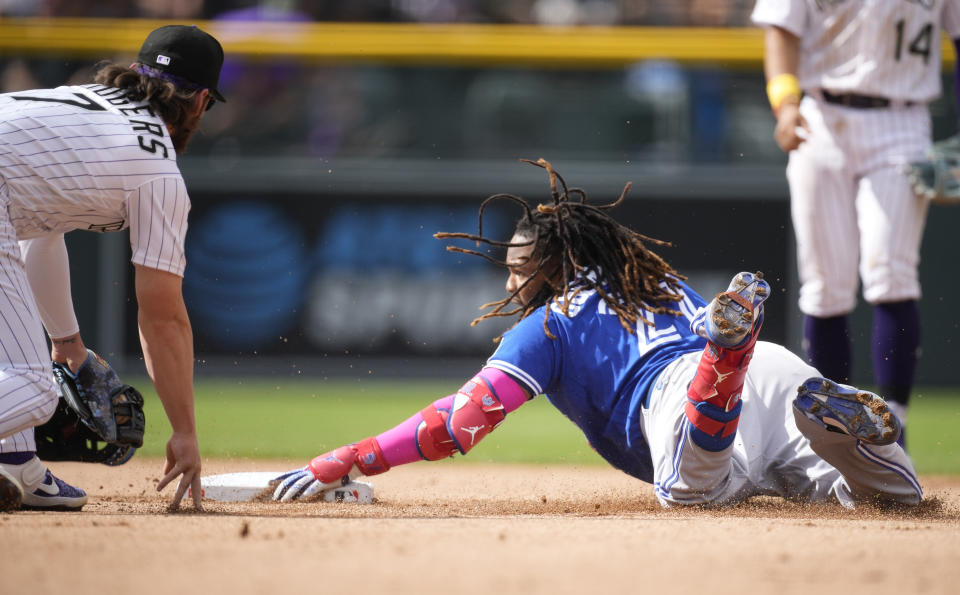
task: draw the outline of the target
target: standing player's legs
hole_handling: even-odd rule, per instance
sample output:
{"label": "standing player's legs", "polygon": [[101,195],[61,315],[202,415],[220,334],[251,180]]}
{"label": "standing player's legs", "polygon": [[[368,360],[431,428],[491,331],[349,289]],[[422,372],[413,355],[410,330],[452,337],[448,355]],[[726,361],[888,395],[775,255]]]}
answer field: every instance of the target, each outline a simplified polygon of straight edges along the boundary
{"label": "standing player's legs", "polygon": [[23,493],[23,506],[43,508],[80,508],[86,501],[86,494],[54,477],[37,458],[33,427],[45,422],[54,412],[58,399],[51,372],[51,362],[38,312],[21,259],[15,232],[9,220],[4,183],[0,177],[0,464],[6,477],[16,479]]}
{"label": "standing player's legs", "polygon": [[[914,383],[921,345],[921,323],[917,299],[894,302],[873,304],[872,354],[875,383],[880,394],[887,398],[887,403],[905,427],[907,420],[907,410]],[[906,435],[903,431],[900,442],[903,446],[906,442]]]}
{"label": "standing player's legs", "polygon": [[860,271],[865,299],[873,305],[872,356],[875,382],[880,392],[903,423],[913,385],[921,339],[921,324],[917,301],[921,294],[918,270],[920,249],[927,211],[928,203],[914,195],[902,170],[903,164],[921,157],[930,139],[930,119],[926,108],[919,107],[883,110],[873,114],[865,114],[857,126],[865,136],[872,130],[873,140],[865,150],[857,202],[862,257]]}
{"label": "standing player's legs", "polygon": [[856,305],[858,250],[859,246],[855,199],[856,189],[852,158],[848,153],[849,119],[852,110],[819,103],[812,97],[805,97],[801,104],[801,111],[811,128],[808,140],[790,154],[787,174],[791,197],[791,215],[796,238],[798,271],[801,284],[799,306],[804,316],[804,346],[808,361],[826,376],[845,381],[850,375],[852,363],[852,349],[848,326],[848,315]]}

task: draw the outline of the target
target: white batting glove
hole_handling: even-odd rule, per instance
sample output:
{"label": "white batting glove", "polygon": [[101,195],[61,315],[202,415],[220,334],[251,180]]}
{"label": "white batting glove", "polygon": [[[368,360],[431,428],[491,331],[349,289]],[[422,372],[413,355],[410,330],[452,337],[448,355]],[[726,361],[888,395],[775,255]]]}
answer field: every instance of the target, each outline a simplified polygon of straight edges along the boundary
{"label": "white batting glove", "polygon": [[343,446],[316,457],[303,467],[283,474],[272,481],[278,482],[272,499],[278,501],[307,500],[328,490],[349,484],[353,478],[363,475],[375,475],[389,470],[390,466],[384,459],[381,448],[374,437],[369,437],[357,443]]}
{"label": "white batting glove", "polygon": [[329,483],[322,483],[315,478],[308,465],[304,467],[290,471],[281,475],[272,481],[280,482],[275,489],[271,499],[284,502],[295,500],[308,500],[327,490],[342,485],[342,480]]}

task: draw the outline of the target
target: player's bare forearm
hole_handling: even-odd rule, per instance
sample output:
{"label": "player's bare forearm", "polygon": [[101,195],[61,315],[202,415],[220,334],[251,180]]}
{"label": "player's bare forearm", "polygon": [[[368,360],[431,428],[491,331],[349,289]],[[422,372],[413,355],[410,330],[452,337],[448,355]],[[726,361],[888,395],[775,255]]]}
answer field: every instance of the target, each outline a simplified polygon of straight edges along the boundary
{"label": "player's bare forearm", "polygon": [[771,26],[766,29],[765,36],[764,68],[767,82],[767,90],[773,112],[779,117],[782,107],[795,106],[799,104],[800,98],[800,89],[796,78],[798,69],[800,39],[782,28]]}
{"label": "player's bare forearm", "polygon": [[181,278],[173,274],[137,266],[136,282],[140,337],[147,369],[175,433],[195,434],[193,386],[193,341],[192,330],[181,293]]}
{"label": "player's bare forearm", "polygon": [[147,369],[172,427],[175,432],[195,433],[193,386],[193,364],[192,331],[187,320],[146,320],[140,316],[140,337]]}
{"label": "player's bare forearm", "polygon": [[195,424],[193,385],[193,345],[192,330],[182,296],[182,280],[178,275],[137,265],[135,283],[138,302],[138,322],[146,366],[171,425],[173,432],[166,445],[166,461],[163,478],[158,482],[157,491],[161,490],[176,478],[181,478],[170,506],[175,511],[188,488],[192,488],[195,509],[201,509],[201,462]]}
{"label": "player's bare forearm", "polygon": [[799,51],[800,39],[788,31],[779,27],[772,26],[765,29],[765,43],[764,62],[765,74],[768,80],[782,74],[797,74],[799,61]]}
{"label": "player's bare forearm", "polygon": [[800,112],[799,107],[801,92],[796,76],[799,62],[799,38],[784,29],[777,27],[768,27],[765,34],[765,45],[764,64],[767,81],[767,90],[772,110],[777,119],[774,137],[779,147],[785,152],[789,152],[797,148],[804,141],[805,135],[802,131],[809,131],[809,127]]}

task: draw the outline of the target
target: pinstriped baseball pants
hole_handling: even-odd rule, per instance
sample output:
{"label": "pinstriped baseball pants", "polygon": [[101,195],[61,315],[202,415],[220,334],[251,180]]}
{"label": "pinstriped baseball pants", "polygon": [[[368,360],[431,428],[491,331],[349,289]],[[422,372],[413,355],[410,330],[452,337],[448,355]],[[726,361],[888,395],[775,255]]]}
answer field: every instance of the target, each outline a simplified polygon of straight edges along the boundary
{"label": "pinstriped baseball pants", "polygon": [[44,423],[54,412],[58,399],[58,395],[52,378],[50,354],[39,315],[21,258],[15,230],[9,219],[9,201],[5,182],[0,175],[0,452],[36,451],[33,427]]}
{"label": "pinstriped baseball pants", "polygon": [[798,270],[801,283],[799,305],[802,312],[811,316],[828,317],[847,314],[856,308],[858,277],[862,284],[864,298],[871,303],[893,302],[920,298],[921,289],[918,276],[919,254],[929,202],[915,196],[903,171],[905,163],[922,158],[931,138],[931,123],[928,109],[923,105],[874,109],[849,108],[826,103],[808,95],[801,103],[801,112],[811,129],[807,140],[790,154],[787,175],[790,188],[792,220],[796,236]]}

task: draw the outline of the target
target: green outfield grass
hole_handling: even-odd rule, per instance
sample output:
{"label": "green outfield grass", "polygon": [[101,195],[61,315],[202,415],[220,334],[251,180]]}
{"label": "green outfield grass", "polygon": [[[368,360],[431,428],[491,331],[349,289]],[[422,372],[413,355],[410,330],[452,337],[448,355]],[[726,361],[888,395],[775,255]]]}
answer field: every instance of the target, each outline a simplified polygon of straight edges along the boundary
{"label": "green outfield grass", "polygon": [[[304,460],[341,445],[380,432],[399,423],[435,399],[456,391],[457,381],[434,382],[420,381],[327,380],[313,379],[272,381],[256,377],[197,381],[196,405],[202,452],[205,457],[256,458],[288,458]],[[510,419],[466,457],[463,462],[514,462],[555,464],[606,464],[588,446],[581,432],[541,396],[510,415]],[[922,389],[916,393],[910,412],[908,446],[920,473],[960,475],[960,389]],[[170,428],[148,380],[139,378],[136,383],[146,398],[147,433],[142,455],[161,456]]]}
{"label": "green outfield grass", "polygon": [[960,388],[924,388],[918,390],[912,398],[908,421],[910,425],[907,434],[907,447],[914,460],[919,473],[936,473],[960,475]]}

